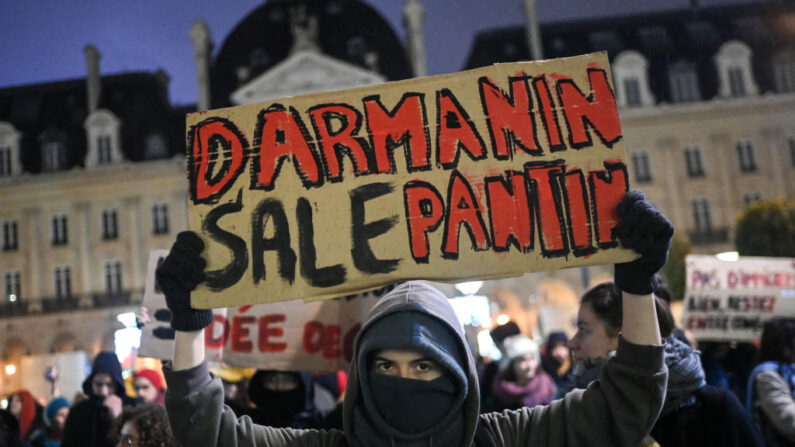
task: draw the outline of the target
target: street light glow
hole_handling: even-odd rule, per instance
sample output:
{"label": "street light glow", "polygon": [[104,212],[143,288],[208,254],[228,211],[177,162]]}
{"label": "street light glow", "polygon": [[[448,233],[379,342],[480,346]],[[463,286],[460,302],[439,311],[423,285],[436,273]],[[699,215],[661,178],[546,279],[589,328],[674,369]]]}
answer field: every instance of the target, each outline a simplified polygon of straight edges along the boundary
{"label": "street light glow", "polygon": [[7,375],[14,375],[16,372],[16,366],[13,364],[7,364],[5,367],[5,371]]}

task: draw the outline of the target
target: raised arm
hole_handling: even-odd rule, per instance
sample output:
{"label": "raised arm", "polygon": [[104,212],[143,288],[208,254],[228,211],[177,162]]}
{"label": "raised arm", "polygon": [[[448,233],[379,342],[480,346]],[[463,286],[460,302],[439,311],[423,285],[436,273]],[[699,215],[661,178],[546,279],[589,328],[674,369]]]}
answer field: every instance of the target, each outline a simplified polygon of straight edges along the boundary
{"label": "raised arm", "polygon": [[191,368],[203,363],[205,356],[203,329],[212,322],[212,311],[205,309],[193,309],[190,305],[190,292],[205,279],[204,269],[207,262],[200,256],[205,244],[194,232],[180,232],[167,257],[156,270],[157,280],[165,296],[167,304],[172,313],[171,326],[176,332],[172,369],[177,371]]}
{"label": "raised arm", "polygon": [[616,284],[623,292],[623,314],[622,335],[626,340],[636,344],[647,345],[660,345],[661,341],[653,295],[659,285],[656,274],[666,262],[674,230],[669,220],[646,200],[642,192],[635,190],[628,192],[616,208],[619,222],[614,229],[623,246],[638,252],[642,256],[634,261],[615,265],[614,279]]}

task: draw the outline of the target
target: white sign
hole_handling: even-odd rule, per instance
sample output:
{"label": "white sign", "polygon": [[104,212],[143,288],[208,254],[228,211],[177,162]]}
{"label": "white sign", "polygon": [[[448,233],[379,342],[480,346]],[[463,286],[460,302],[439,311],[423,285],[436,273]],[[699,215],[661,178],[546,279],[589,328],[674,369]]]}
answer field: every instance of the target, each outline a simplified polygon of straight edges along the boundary
{"label": "white sign", "polygon": [[795,258],[773,258],[751,257],[741,258],[737,261],[722,261],[712,256],[691,255],[686,257],[687,285],[682,322],[684,328],[700,340],[728,340],[747,341],[759,339],[765,322],[775,316],[795,317]]}

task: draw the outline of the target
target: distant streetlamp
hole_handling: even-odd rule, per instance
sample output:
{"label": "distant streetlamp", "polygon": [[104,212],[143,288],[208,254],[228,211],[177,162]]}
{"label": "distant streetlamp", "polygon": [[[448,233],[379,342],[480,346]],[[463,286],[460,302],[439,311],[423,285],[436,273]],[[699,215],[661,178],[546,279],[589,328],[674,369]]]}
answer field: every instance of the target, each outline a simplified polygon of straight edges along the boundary
{"label": "distant streetlamp", "polygon": [[15,365],[13,364],[8,364],[5,366],[5,370],[6,374],[10,376],[15,374],[17,369]]}

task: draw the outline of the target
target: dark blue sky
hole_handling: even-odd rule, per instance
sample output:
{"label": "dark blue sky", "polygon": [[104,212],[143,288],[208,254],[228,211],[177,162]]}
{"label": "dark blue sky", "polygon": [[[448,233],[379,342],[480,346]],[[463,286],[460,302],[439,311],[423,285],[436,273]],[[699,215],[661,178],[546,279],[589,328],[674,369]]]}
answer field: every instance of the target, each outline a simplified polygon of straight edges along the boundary
{"label": "dark blue sky", "polygon": [[[153,71],[162,67],[171,77],[171,100],[180,104],[196,102],[196,84],[192,46],[187,35],[194,19],[203,19],[209,26],[217,49],[234,26],[264,0],[35,0],[31,1],[9,0],[4,2],[3,12],[0,16],[0,87],[12,86],[85,76],[84,45],[91,43],[102,53],[101,70],[105,74],[133,71]],[[475,33],[485,29],[522,23],[523,11],[519,0],[421,0],[426,9],[426,42],[429,72],[435,74],[454,72],[462,68]],[[664,9],[687,8],[692,0],[538,0],[540,21],[545,22]],[[403,0],[362,0],[376,8],[393,26],[400,36],[404,35],[401,19]],[[699,0],[702,5],[749,2],[755,0]]]}

